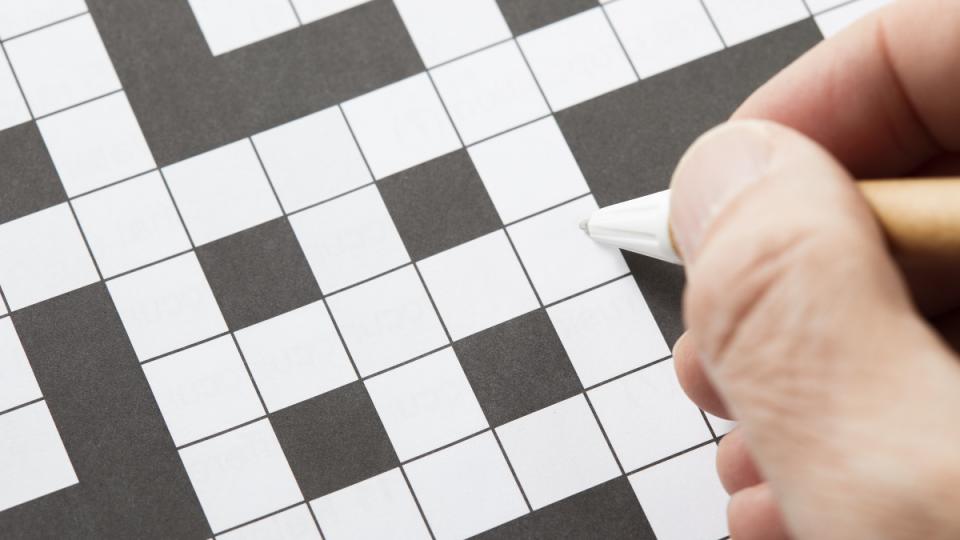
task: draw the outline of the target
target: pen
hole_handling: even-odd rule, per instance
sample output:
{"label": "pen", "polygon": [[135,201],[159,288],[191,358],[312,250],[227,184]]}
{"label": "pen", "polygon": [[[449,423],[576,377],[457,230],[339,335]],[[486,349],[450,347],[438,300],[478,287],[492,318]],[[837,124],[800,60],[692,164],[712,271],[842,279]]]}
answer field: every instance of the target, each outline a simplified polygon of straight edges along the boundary
{"label": "pen", "polygon": [[[899,260],[918,261],[941,260],[960,261],[960,177],[864,180],[857,184],[884,232],[891,251]],[[670,192],[666,190],[596,210],[588,219],[580,222],[580,227],[597,242],[676,264],[683,264],[672,238],[669,222]]]}

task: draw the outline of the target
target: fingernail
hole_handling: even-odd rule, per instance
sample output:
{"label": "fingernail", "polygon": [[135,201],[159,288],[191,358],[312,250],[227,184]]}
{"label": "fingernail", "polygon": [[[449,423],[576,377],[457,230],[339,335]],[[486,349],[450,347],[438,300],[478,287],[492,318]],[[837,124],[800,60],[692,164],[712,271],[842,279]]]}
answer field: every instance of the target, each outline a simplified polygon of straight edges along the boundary
{"label": "fingernail", "polygon": [[748,186],[763,177],[769,162],[772,146],[769,132],[764,122],[754,121],[739,121],[725,124],[713,129],[702,136],[690,147],[676,168],[671,184],[671,228],[674,240],[684,261],[689,263],[695,259],[704,235],[713,220],[731,200]]}

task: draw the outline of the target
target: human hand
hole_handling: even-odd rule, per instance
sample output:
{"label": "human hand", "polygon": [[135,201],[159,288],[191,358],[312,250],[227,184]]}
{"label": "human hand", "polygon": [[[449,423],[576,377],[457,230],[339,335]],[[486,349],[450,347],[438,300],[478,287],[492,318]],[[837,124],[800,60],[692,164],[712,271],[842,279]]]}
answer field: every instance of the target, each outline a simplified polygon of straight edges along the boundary
{"label": "human hand", "polygon": [[960,291],[959,266],[943,269],[897,267],[887,251],[881,231],[852,181],[854,177],[887,177],[960,170],[960,3],[955,0],[920,0],[894,3],[813,50],[756,92],[733,117],[736,121],[713,130],[694,144],[678,166],[672,185],[672,229],[689,276],[683,309],[688,329],[673,351],[681,383],[694,402],[713,414],[739,420],[739,426],[721,440],[717,472],[732,497],[727,515],[734,540],[861,538],[960,538],[960,360],[944,339],[960,335]]}

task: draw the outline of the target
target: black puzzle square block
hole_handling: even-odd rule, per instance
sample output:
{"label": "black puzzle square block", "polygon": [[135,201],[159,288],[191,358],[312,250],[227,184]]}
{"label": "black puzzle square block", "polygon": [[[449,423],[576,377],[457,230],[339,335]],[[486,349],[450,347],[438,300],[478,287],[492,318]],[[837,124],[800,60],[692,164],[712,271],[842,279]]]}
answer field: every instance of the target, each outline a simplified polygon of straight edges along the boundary
{"label": "black puzzle square block", "polygon": [[501,11],[514,35],[519,35],[561,20],[580,12],[597,6],[597,0],[498,0]]}
{"label": "black puzzle square block", "polygon": [[412,259],[420,260],[498,229],[502,224],[481,180],[466,151],[459,150],[394,175],[378,182],[381,194],[400,235]]}
{"label": "black puzzle square block", "polygon": [[236,330],[303,306],[321,298],[321,292],[288,220],[279,218],[197,248],[197,255],[229,328]]}
{"label": "black puzzle square block", "polygon": [[560,112],[556,116],[562,131],[598,203],[601,207],[666,189],[675,166],[686,149],[700,134],[729,118],[742,101],[767,80],[822,39],[816,24],[809,19],[702,58]]}
{"label": "black puzzle square block", "polygon": [[358,381],[271,414],[270,419],[292,470],[307,500],[325,495],[379,474],[399,465],[399,461],[371,400],[362,382]]}
{"label": "black puzzle square block", "polygon": [[498,426],[568,398],[582,391],[582,386],[557,334],[544,310],[540,309],[468,337],[455,343],[454,347],[465,373],[490,424]]}
{"label": "black puzzle square block", "polygon": [[40,133],[33,121],[0,131],[0,224],[66,201],[67,197]]}
{"label": "black puzzle square block", "polygon": [[486,540],[528,538],[573,539],[588,538],[644,540],[657,540],[655,535],[626,477],[619,477],[538,510],[479,535],[475,538]]}

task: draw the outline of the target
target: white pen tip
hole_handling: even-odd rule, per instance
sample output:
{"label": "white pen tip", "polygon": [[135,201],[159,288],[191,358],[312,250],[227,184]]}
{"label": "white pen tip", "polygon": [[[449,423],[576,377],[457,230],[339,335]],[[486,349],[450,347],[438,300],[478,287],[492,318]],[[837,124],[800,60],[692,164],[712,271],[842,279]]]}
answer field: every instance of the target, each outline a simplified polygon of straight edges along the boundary
{"label": "white pen tip", "polygon": [[589,219],[582,219],[579,224],[579,228],[585,232],[588,232],[588,227]]}

